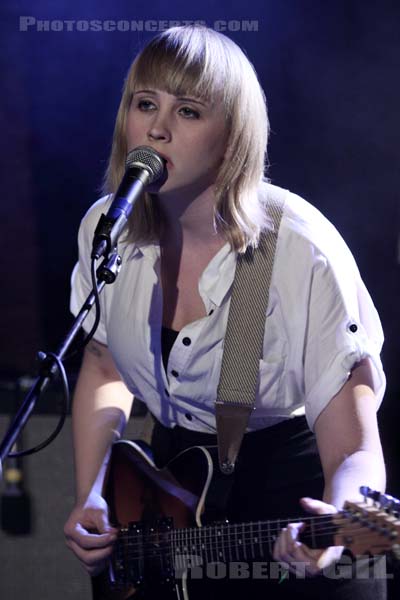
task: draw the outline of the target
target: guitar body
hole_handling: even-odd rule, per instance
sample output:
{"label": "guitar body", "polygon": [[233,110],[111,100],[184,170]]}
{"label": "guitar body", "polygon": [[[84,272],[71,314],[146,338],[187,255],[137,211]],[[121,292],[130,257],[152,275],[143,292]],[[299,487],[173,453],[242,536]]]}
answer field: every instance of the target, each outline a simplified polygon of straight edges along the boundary
{"label": "guitar body", "polygon": [[[110,508],[110,520],[113,525],[119,526],[140,522],[141,532],[145,525],[157,527],[157,533],[153,541],[155,556],[153,561],[150,555],[142,566],[145,581],[136,587],[128,584],[124,589],[114,589],[108,569],[92,580],[93,600],[120,600],[128,598],[146,598],[146,594],[157,595],[164,600],[184,597],[177,589],[178,583],[174,581],[173,572],[176,565],[168,564],[169,560],[160,560],[156,550],[158,545],[163,543],[163,533],[168,533],[167,520],[176,529],[199,526],[210,520],[214,521],[219,512],[218,499],[214,505],[207,508],[206,501],[213,477],[214,465],[217,455],[217,448],[193,447],[179,454],[162,469],[158,469],[153,462],[149,448],[145,445],[123,440],[114,444],[103,494]],[[171,579],[165,583],[165,574],[171,571]]]}
{"label": "guitar body", "polygon": [[346,502],[342,511],[337,514],[236,523],[223,522],[224,510],[231,491],[233,477],[222,475],[218,469],[217,447],[192,447],[180,453],[162,469],[156,468],[147,445],[122,440],[114,444],[106,478],[103,494],[109,506],[111,523],[120,528],[110,566],[92,580],[93,600],[159,600],[188,600],[190,595],[190,575],[195,576],[204,565],[231,565],[243,561],[249,564],[258,561],[270,561],[273,545],[283,526],[290,522],[299,521],[303,523],[302,541],[312,548],[323,548],[334,545],[347,547],[355,556],[393,551],[399,555],[400,523],[400,501],[373,491],[367,487],[359,488],[365,500],[360,503]]}

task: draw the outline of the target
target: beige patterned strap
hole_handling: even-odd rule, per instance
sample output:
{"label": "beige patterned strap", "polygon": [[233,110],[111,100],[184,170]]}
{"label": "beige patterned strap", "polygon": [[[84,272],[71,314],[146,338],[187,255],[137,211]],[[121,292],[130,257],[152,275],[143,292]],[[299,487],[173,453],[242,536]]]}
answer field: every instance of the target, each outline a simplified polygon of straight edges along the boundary
{"label": "beige patterned strap", "polygon": [[273,224],[273,229],[269,229],[261,234],[258,248],[254,250],[249,247],[246,252],[238,257],[233,285],[223,352],[221,372],[217,393],[216,412],[220,469],[227,474],[233,472],[235,463],[250,414],[254,409],[259,373],[259,361],[262,356],[266,314],[277,240],[283,211],[286,191],[270,186],[273,191],[269,196],[267,202],[267,211]]}

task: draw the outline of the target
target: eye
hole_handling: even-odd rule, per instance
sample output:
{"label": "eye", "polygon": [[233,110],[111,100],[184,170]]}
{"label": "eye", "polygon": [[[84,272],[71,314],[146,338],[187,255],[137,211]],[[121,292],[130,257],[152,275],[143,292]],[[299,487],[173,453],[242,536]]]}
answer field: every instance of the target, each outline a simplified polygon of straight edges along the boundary
{"label": "eye", "polygon": [[186,118],[191,119],[199,119],[201,114],[197,111],[187,106],[186,106],[179,108],[179,112]]}
{"label": "eye", "polygon": [[137,104],[138,109],[144,112],[151,110],[153,110],[156,108],[154,103],[152,101],[144,99],[142,99],[138,101]]}

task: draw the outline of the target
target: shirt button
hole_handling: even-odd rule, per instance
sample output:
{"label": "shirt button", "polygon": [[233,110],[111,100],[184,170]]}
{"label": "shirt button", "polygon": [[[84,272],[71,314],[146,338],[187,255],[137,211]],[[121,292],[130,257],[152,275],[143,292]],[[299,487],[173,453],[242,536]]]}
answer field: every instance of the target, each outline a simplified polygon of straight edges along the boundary
{"label": "shirt button", "polygon": [[182,342],[185,346],[189,346],[191,343],[191,339],[189,337],[185,337],[182,340]]}
{"label": "shirt button", "polygon": [[167,389],[164,389],[164,391],[167,397],[171,396],[170,395]]}
{"label": "shirt button", "polygon": [[171,374],[175,377],[177,378],[179,375],[179,373],[175,370],[171,370]]}
{"label": "shirt button", "polygon": [[185,418],[190,421],[192,421],[193,418],[191,414],[189,413],[185,413]]}
{"label": "shirt button", "polygon": [[214,309],[211,309],[209,313],[208,313],[210,317],[213,313],[214,311]]}
{"label": "shirt button", "polygon": [[354,323],[349,326],[350,331],[354,333],[357,332],[358,328],[356,324],[355,325]]}

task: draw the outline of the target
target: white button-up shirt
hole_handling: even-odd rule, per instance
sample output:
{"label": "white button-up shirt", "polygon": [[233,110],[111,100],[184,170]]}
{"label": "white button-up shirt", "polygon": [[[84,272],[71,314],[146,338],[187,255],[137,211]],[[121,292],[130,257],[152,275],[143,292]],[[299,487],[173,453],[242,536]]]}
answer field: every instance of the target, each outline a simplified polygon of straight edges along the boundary
{"label": "white button-up shirt", "polygon": [[[300,197],[287,192],[277,246],[266,317],[263,355],[260,361],[258,389],[255,408],[249,422],[249,431],[262,428],[304,413],[312,429],[318,415],[345,383],[354,364],[365,357],[370,357],[373,367],[375,393],[379,404],[383,397],[385,381],[379,354],[384,339],[378,315],[360,276],[352,254],[335,228],[320,212]],[[214,256],[200,277],[198,289],[208,315],[186,326],[180,332],[171,350],[166,371],[163,366],[161,349],[162,293],[160,270],[160,247],[155,244],[129,244],[121,242],[119,248],[123,263],[116,282],[106,286],[101,296],[101,321],[94,338],[109,347],[121,376],[132,393],[144,401],[155,417],[166,426],[178,425],[197,431],[212,432],[216,430],[214,406],[220,374],[223,346],[237,255],[227,244]],[[79,259],[72,276],[71,310],[76,315],[90,291],[90,255],[94,229],[102,212],[107,212],[110,201],[104,197],[92,206],[82,221],[79,233]],[[85,322],[85,329],[89,332],[94,320],[94,309]],[[274,187],[264,183],[259,192],[272,194]],[[251,294],[249,290],[249,310],[251,310]],[[242,351],[238,339],[238,354]]]}

